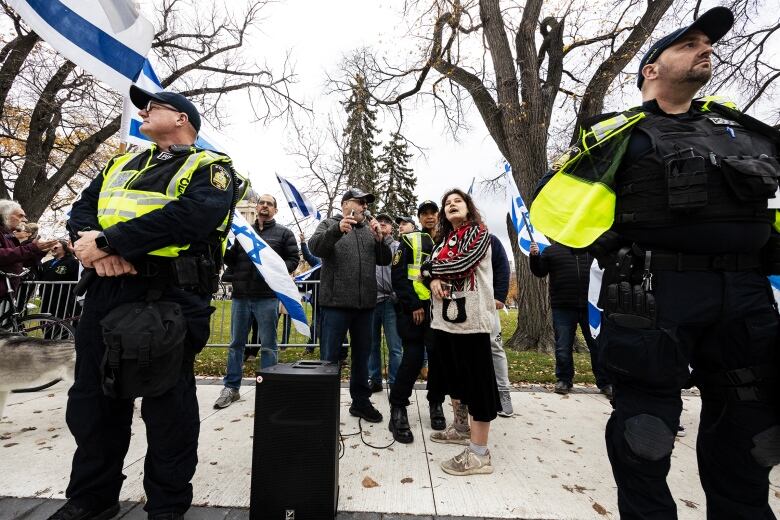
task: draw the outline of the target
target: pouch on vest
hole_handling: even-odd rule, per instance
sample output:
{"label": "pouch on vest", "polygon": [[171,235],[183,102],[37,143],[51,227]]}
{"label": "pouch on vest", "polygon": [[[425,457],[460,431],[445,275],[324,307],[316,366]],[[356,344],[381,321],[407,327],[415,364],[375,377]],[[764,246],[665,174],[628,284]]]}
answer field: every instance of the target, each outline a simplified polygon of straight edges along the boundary
{"label": "pouch on vest", "polygon": [[706,163],[704,157],[696,155],[692,148],[684,149],[664,157],[667,181],[669,207],[672,211],[679,210],[693,210],[707,205],[708,198],[707,193],[707,182]]}
{"label": "pouch on vest", "polygon": [[726,182],[739,200],[747,202],[758,202],[773,197],[778,187],[778,174],[780,174],[780,167],[775,159],[764,156],[759,158],[745,157],[726,157],[721,159],[720,164]]}
{"label": "pouch on vest", "polygon": [[100,321],[107,349],[102,364],[102,384],[104,393],[109,397],[126,399],[130,398],[162,395],[176,384],[181,376],[184,344],[187,326],[181,307],[177,302],[136,302],[120,305]]}

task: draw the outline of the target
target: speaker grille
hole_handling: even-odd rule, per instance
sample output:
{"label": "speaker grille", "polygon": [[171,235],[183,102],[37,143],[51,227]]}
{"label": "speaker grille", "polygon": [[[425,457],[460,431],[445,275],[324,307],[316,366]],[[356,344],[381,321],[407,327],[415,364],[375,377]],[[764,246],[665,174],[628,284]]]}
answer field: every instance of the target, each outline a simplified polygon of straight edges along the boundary
{"label": "speaker grille", "polygon": [[306,361],[292,364],[282,364],[259,371],[256,391],[250,516],[251,520],[320,520],[334,517],[337,505],[338,476],[339,380],[338,366],[330,363]]}

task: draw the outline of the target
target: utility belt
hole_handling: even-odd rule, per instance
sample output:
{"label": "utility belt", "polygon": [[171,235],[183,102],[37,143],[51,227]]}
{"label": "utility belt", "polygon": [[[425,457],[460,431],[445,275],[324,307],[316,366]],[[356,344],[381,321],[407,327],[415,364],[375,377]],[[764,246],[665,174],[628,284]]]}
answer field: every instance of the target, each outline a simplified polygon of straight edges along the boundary
{"label": "utility belt", "polygon": [[749,401],[778,402],[778,370],[776,366],[766,364],[720,372],[705,374],[694,373],[693,383],[699,387],[704,399],[735,401]]}
{"label": "utility belt", "polygon": [[630,247],[624,247],[615,253],[605,269],[599,304],[604,310],[606,316],[620,326],[638,329],[651,329],[656,327],[657,313],[656,303],[653,291],[653,273],[657,271],[678,271],[727,272],[752,271],[760,269],[762,265],[760,253],[733,253],[714,255],[704,255],[645,250],[635,244]]}
{"label": "utility belt", "polygon": [[170,259],[148,257],[141,261],[134,264],[139,276],[159,284],[169,285],[203,295],[212,295],[217,291],[219,282],[218,270],[213,259],[205,255],[196,256],[181,256]]}

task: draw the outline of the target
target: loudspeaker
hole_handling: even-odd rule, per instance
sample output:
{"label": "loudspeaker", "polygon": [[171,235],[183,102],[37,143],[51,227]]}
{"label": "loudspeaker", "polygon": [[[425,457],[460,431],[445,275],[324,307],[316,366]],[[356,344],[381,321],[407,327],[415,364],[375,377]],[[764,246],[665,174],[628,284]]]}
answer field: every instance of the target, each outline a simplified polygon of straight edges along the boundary
{"label": "loudspeaker", "polygon": [[250,520],[322,520],[335,517],[338,499],[339,418],[340,381],[338,364],[321,361],[299,361],[292,364],[280,364],[257,371],[250,507]]}

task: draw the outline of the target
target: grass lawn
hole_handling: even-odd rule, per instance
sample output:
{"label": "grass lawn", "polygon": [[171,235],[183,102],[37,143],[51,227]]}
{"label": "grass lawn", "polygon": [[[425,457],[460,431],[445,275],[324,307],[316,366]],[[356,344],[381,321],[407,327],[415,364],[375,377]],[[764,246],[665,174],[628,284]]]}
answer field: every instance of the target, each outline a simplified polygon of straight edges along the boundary
{"label": "grass lawn", "polygon": [[[519,352],[507,350],[510,380],[514,383],[555,383],[554,358],[551,354],[544,354],[533,352]],[[208,347],[197,357],[195,368],[197,374],[207,376],[223,376],[225,372],[227,349],[223,347]],[[230,303],[226,301],[218,301],[214,303],[218,309],[212,317],[212,333],[209,344],[228,344],[230,340]],[[576,383],[595,383],[591,370],[589,354],[574,353]],[[279,362],[287,363],[302,359],[318,359],[319,349],[308,355],[303,347],[291,347],[280,352]],[[501,310],[502,334],[504,338],[510,337],[514,331],[516,322],[516,310],[512,310],[507,314]],[[244,373],[245,377],[254,377],[255,362],[245,364]],[[305,337],[293,331],[290,338],[290,343],[305,343]],[[349,371],[345,369],[342,374],[348,375]],[[387,353],[384,344],[382,349]],[[281,326],[280,322],[279,331],[281,335]]]}

